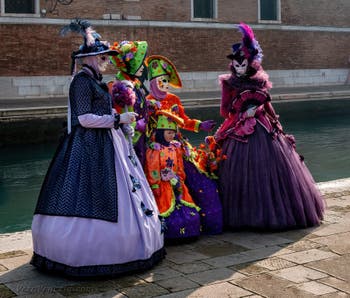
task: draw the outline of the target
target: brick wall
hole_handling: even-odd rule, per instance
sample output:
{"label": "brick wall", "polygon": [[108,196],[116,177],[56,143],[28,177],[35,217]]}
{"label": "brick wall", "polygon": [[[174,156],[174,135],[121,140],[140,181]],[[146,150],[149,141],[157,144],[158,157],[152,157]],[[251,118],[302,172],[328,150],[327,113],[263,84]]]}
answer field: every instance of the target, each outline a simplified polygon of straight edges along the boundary
{"label": "brick wall", "polygon": [[332,1],[326,0],[281,0],[282,22],[284,24],[302,25],[323,26],[332,26],[349,27],[350,4],[350,0],[336,0]]}
{"label": "brick wall", "polygon": [[[142,20],[178,21],[185,22],[191,21],[191,0],[142,0],[138,1],[116,0],[101,0],[97,1],[89,0],[74,0],[69,6],[59,5],[54,13],[46,15],[51,18],[73,18],[77,17],[95,19],[102,19],[104,14],[119,14],[127,18],[129,16],[140,16]],[[349,27],[350,0],[281,0],[281,18],[283,24],[323,26],[338,26]],[[250,23],[258,23],[258,0],[218,0],[218,17],[217,22],[230,22],[236,23],[243,21]],[[41,7],[45,7],[46,0],[41,0]]]}
{"label": "brick wall", "polygon": [[243,21],[247,23],[257,23],[258,17],[258,2],[259,1],[255,0],[235,1],[226,1],[219,1],[218,8],[218,22],[237,23]]}
{"label": "brick wall", "polygon": [[[258,25],[258,0],[218,0],[218,19],[211,23],[204,23],[205,28],[200,27],[201,23],[191,22],[191,0],[98,0],[75,0],[68,6],[58,4],[56,10],[42,18],[33,18],[32,23],[26,18],[13,22],[0,22],[0,37],[3,45],[0,49],[0,76],[60,76],[68,75],[70,70],[70,55],[72,50],[76,50],[82,41],[81,37],[73,34],[65,38],[59,37],[58,33],[61,27],[74,17],[89,18],[103,38],[111,42],[125,40],[147,40],[149,44],[149,54],[159,54],[169,57],[181,72],[205,72],[226,70],[228,61],[225,57],[230,52],[231,44],[240,41],[241,37],[232,24],[242,20],[255,27],[254,31],[264,51],[264,68],[271,70],[323,69],[345,69],[349,67],[348,62],[350,38],[349,26],[350,0],[281,0],[282,25],[291,25],[290,29],[277,25]],[[139,17],[142,24],[130,21],[108,20],[112,15],[124,19]],[[169,22],[149,25],[147,20]],[[41,0],[41,9],[51,1]],[[332,26],[332,30],[322,29],[323,26]],[[109,73],[113,74],[116,70],[110,67]],[[318,27],[308,31],[310,25]],[[174,26],[179,24],[184,26]]]}
{"label": "brick wall", "polygon": [[[62,5],[58,5],[56,9],[53,13],[48,13],[46,17],[55,18],[73,18],[77,17],[95,19],[102,19],[104,14],[114,14],[119,15],[123,19],[128,19],[132,16],[140,16],[142,20],[178,21],[189,21],[191,16],[191,2],[187,0],[163,0],[165,1],[155,0],[127,1],[123,0],[101,0],[97,1],[85,0],[75,0],[68,6]],[[45,1],[42,0],[42,7],[45,7]]]}
{"label": "brick wall", "polygon": [[[232,42],[239,42],[241,37],[236,29],[215,29],[156,27],[104,26],[97,26],[96,29],[103,37],[111,42],[127,39],[134,40],[147,40],[149,44],[149,54],[159,54],[169,57],[175,64],[180,71],[187,72],[225,70],[229,61],[225,58],[230,52]],[[68,75],[70,70],[70,55],[72,51],[77,49],[82,41],[80,35],[72,34],[64,38],[57,35],[62,26],[54,25],[36,25],[16,24],[10,25],[0,24],[0,38],[6,46],[0,47],[0,76]],[[298,31],[262,30],[255,29],[255,33],[260,43],[265,55],[263,63],[264,67],[271,70],[304,69],[348,68],[350,34],[346,32]],[[116,71],[111,67],[110,73]]]}

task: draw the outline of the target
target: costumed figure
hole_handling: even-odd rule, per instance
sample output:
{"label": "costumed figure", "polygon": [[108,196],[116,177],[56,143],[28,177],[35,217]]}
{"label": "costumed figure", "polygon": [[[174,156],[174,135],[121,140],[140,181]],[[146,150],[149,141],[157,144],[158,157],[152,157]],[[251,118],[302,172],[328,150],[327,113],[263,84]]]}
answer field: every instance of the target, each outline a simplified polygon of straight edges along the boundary
{"label": "costumed figure", "polygon": [[266,230],[281,230],[293,228],[301,228],[319,225],[323,216],[324,208],[324,202],[309,171],[304,163],[302,157],[295,151],[295,141],[293,136],[285,134],[271,103],[269,92],[271,85],[267,74],[261,66],[262,52],[252,30],[248,25],[241,23],[238,27],[243,36],[241,43],[233,44],[231,54],[227,56],[231,61],[230,68],[232,73],[218,77],[222,87],[222,95],[220,113],[225,119],[215,135],[215,140],[222,148],[222,153],[227,157],[219,163],[219,188],[223,206],[224,224],[227,228],[234,229],[252,228]]}
{"label": "costumed figure", "polygon": [[165,240],[193,239],[200,235],[200,217],[198,212],[200,208],[195,204],[185,184],[185,175],[183,163],[181,144],[174,139],[177,132],[177,126],[183,126],[183,120],[170,111],[160,110],[157,113],[157,126],[155,132],[155,142],[152,142],[146,152],[146,163],[145,172],[150,185],[156,199],[160,215],[164,218],[165,230],[164,232]]}
{"label": "costumed figure", "polygon": [[82,66],[81,70],[73,75],[69,91],[68,114],[68,130],[58,147],[44,180],[37,204],[32,224],[32,230],[34,253],[31,263],[39,269],[48,272],[58,273],[73,277],[112,276],[150,268],[164,257],[164,243],[157,206],[141,165],[136,157],[133,162],[129,157],[129,149],[122,127],[135,121],[136,113],[128,112],[120,114],[112,109],[112,104],[107,85],[102,82],[101,72],[105,71],[109,61],[109,56],[119,54],[115,51],[111,50],[106,42],[100,41],[100,37],[91,27],[88,21],[76,20],[61,30],[63,35],[71,31],[82,33],[85,42],[72,56],[72,69],[76,69],[76,62],[80,62]]}
{"label": "costumed figure", "polygon": [[[201,217],[202,232],[205,234],[217,234],[222,232],[222,209],[216,182],[209,173],[199,166],[197,159],[197,152],[191,145],[186,138],[179,133],[177,137],[182,146],[183,151],[184,165],[186,176],[186,186],[188,187],[192,197],[196,203],[201,209],[200,213]],[[150,93],[147,97],[149,107],[155,107],[155,109],[166,110],[171,109],[175,111],[179,117],[183,119],[184,124],[181,128],[189,131],[198,132],[199,130],[208,131],[212,130],[215,125],[213,120],[202,121],[188,117],[182,104],[179,97],[169,91],[169,86],[176,88],[182,87],[182,82],[174,64],[168,58],[158,55],[154,55],[146,58],[150,83]],[[153,131],[156,122],[150,115],[148,125],[148,130]]]}
{"label": "costumed figure", "polygon": [[[148,45],[146,41],[123,41],[119,43],[116,41],[110,49],[117,51],[118,54],[110,57],[111,61],[118,69],[116,76],[117,81],[108,83],[110,91],[112,93],[113,85],[119,81],[129,81],[133,86],[136,97],[136,101],[134,105],[129,107],[129,111],[135,111],[138,115],[135,123],[133,126],[135,131],[133,137],[134,148],[139,159],[142,165],[144,165],[147,139],[146,134],[147,136],[146,128],[148,119],[148,115],[145,96],[149,93],[143,83],[143,76],[145,68],[144,61],[147,53]],[[117,104],[115,107],[120,112],[126,108]]]}

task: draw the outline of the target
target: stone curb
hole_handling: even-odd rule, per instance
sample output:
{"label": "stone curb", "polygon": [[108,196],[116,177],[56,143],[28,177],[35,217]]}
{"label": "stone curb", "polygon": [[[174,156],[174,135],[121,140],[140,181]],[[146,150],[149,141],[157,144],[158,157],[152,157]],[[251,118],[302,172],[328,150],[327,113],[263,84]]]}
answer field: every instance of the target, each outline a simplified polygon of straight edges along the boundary
{"label": "stone curb", "polygon": [[[11,122],[25,121],[35,119],[43,119],[64,118],[66,117],[67,109],[67,105],[61,105],[59,106],[26,107],[16,108],[4,108],[0,109],[0,122],[6,123]],[[276,102],[284,102],[302,100],[310,100],[333,99],[341,99],[350,98],[350,90],[348,91],[335,91],[300,93],[282,93],[273,95],[273,100]],[[215,107],[220,107],[220,101],[219,97],[203,97],[201,98],[185,98],[181,99],[183,106],[188,109]]]}

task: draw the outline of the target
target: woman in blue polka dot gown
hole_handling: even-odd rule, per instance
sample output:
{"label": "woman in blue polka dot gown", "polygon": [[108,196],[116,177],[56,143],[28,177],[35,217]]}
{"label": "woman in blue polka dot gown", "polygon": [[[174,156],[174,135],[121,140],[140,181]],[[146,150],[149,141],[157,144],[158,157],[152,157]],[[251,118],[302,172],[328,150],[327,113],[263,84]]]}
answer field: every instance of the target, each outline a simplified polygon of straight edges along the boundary
{"label": "woman in blue polka dot gown", "polygon": [[99,36],[86,21],[77,20],[68,25],[68,30],[78,31],[84,35],[84,43],[79,50],[73,53],[73,67],[76,68],[75,60],[79,59],[82,64],[81,70],[74,75],[70,86],[68,110],[68,132],[61,142],[50,165],[41,190],[33,219],[32,228],[34,254],[31,263],[40,270],[74,277],[113,276],[128,272],[150,268],[164,257],[163,235],[155,201],[138,159],[132,153],[123,133],[132,133],[128,125],[134,121],[136,114],[132,112],[118,114],[111,108],[111,99],[106,84],[102,83],[101,73],[106,69],[110,56],[115,54],[106,43],[99,40]]}

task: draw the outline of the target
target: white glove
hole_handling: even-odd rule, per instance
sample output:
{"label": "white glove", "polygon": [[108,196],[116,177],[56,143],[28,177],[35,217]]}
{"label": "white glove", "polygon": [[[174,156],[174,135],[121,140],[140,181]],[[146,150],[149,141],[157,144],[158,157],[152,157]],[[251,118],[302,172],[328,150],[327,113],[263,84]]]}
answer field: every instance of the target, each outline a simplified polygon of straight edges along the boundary
{"label": "white glove", "polygon": [[123,133],[129,136],[133,137],[134,135],[135,130],[134,129],[131,125],[127,124],[123,124],[125,125],[122,125],[122,129]]}
{"label": "white glove", "polygon": [[254,117],[257,107],[256,106],[249,108],[246,112],[246,117],[249,118]]}
{"label": "white glove", "polygon": [[138,114],[134,112],[126,112],[121,114],[120,115],[120,119],[119,123],[129,124],[135,121],[136,120],[136,116],[138,116]]}

